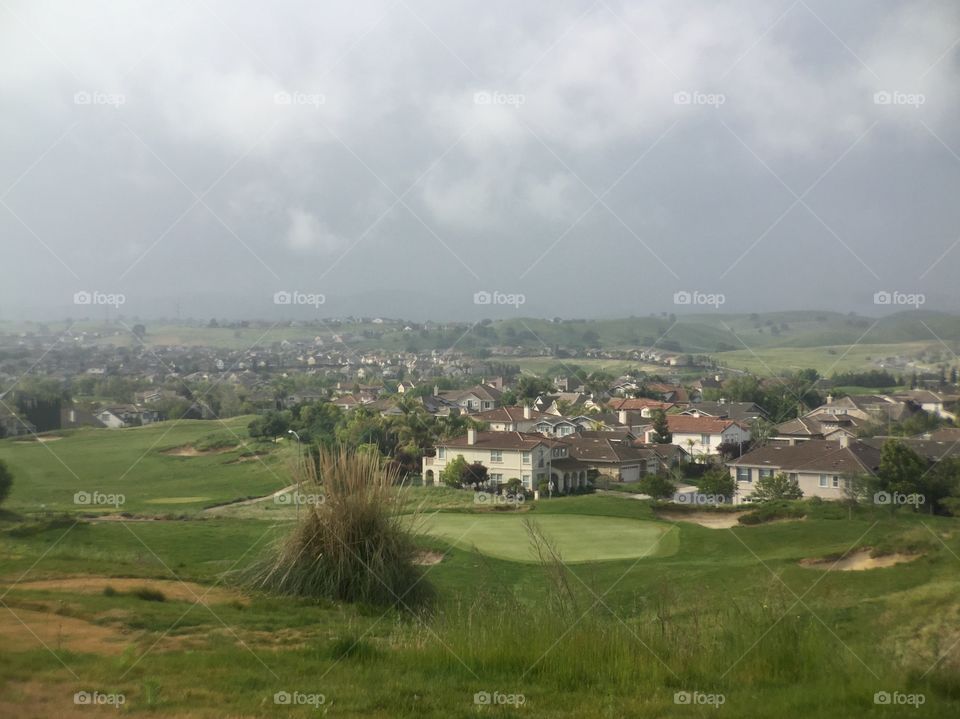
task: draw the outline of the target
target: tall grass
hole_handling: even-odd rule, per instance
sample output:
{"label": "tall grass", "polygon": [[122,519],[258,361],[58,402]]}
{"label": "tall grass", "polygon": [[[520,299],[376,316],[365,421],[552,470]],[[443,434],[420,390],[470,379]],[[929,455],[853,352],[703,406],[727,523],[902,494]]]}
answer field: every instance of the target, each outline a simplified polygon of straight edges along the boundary
{"label": "tall grass", "polygon": [[279,541],[246,576],[251,588],[272,593],[310,598],[410,607],[423,603],[432,593],[414,562],[417,551],[412,538],[413,523],[418,519],[418,512],[409,513],[403,498],[403,487],[396,487],[397,473],[374,452],[351,451],[344,447],[332,449],[322,448],[293,470],[301,492],[294,496],[310,499],[300,507],[301,517],[293,531]]}

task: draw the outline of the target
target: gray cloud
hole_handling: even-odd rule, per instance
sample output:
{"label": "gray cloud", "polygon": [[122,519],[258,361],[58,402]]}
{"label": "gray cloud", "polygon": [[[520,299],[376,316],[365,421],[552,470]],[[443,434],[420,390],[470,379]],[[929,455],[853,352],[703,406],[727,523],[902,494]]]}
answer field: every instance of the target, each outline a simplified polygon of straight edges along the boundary
{"label": "gray cloud", "polygon": [[955,200],[960,172],[958,49],[960,10],[955,3],[783,2],[569,2],[541,3],[359,2],[331,8],[301,1],[268,6],[232,3],[2,3],[0,30],[0,225],[6,281],[0,287],[0,317],[78,315],[70,299],[80,289],[124,292],[127,312],[171,316],[178,301],[185,316],[283,316],[271,296],[283,288],[325,293],[324,313],[468,317],[517,311],[472,305],[476,289],[525,293],[524,314],[621,316],[671,309],[674,291],[724,292],[729,310],[801,308],[869,309],[879,289],[926,292],[929,306],[952,310],[960,299],[954,278],[960,253],[960,209]]}

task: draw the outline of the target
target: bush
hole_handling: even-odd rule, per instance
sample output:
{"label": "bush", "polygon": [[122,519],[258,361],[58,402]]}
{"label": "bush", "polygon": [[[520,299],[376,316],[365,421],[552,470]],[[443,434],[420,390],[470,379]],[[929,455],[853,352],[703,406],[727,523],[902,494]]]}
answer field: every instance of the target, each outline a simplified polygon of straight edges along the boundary
{"label": "bush", "polygon": [[[131,595],[145,601],[163,602],[166,601],[166,597],[161,591],[147,587],[141,587],[135,589],[130,592]],[[106,589],[110,589],[108,587],[103,591],[106,595]]]}
{"label": "bush", "polygon": [[807,515],[803,507],[787,502],[771,502],[758,507],[738,519],[739,523],[745,525],[755,525],[780,519],[800,519]]}
{"label": "bush", "polygon": [[252,588],[278,594],[321,600],[363,602],[379,606],[398,604],[409,606],[427,600],[432,593],[414,562],[416,549],[412,540],[411,523],[416,521],[418,513],[406,514],[403,491],[395,489],[396,469],[385,465],[379,454],[368,452],[348,452],[345,446],[335,450],[321,448],[315,461],[303,464],[299,485],[319,490],[322,483],[324,502],[308,505],[302,519],[291,533],[280,541],[265,558],[253,565],[245,579]]}

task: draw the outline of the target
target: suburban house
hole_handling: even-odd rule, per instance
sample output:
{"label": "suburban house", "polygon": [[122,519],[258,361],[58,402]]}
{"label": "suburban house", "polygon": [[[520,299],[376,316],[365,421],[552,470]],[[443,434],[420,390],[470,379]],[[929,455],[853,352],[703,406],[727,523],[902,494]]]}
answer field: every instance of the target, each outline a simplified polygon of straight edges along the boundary
{"label": "suburban house", "polygon": [[160,411],[143,409],[133,405],[117,405],[100,409],[95,414],[96,419],[100,421],[105,427],[113,429],[150,424],[160,420]]}
{"label": "suburban house", "polygon": [[[720,446],[726,444],[747,444],[751,438],[750,428],[746,423],[734,420],[700,416],[681,415],[667,415],[667,424],[672,437],[672,444],[682,447],[693,457],[706,457],[718,455]],[[645,440],[648,444],[653,442],[655,431],[652,427],[645,432]]]}
{"label": "suburban house", "polygon": [[882,395],[863,395],[851,396],[835,399],[832,395],[828,395],[826,403],[795,419],[789,420],[776,426],[773,437],[778,440],[795,441],[804,441],[814,439],[836,440],[843,436],[855,437],[860,430],[870,425],[882,425],[892,421],[899,421],[907,418],[919,410],[919,405],[909,400],[900,400]]}
{"label": "suburban house", "polygon": [[487,411],[495,408],[499,405],[502,392],[494,387],[481,384],[465,390],[451,390],[440,392],[435,394],[457,405],[464,411],[468,413],[477,413]]}
{"label": "suburban house", "polygon": [[807,416],[795,418],[779,424],[774,428],[773,439],[791,443],[815,439],[839,440],[841,436],[855,437],[859,427],[865,424],[864,420],[852,417],[846,414],[835,414],[819,412]]}
{"label": "suburban house", "polygon": [[[678,449],[670,445],[633,445],[633,435],[628,432],[608,432],[600,431],[575,434],[562,440],[569,446],[568,455],[596,473],[619,482],[636,482],[644,475],[656,473],[670,461],[666,456]],[[669,447],[663,455],[655,447]]]}
{"label": "suburban house", "polygon": [[635,412],[639,413],[642,417],[647,418],[651,417],[655,411],[660,410],[667,412],[675,406],[673,403],[660,401],[647,398],[627,398],[611,400],[607,403],[607,407],[616,412],[624,411]]}
{"label": "suburban house", "polygon": [[948,411],[947,407],[955,408],[960,399],[960,395],[940,393],[928,390],[916,389],[894,395],[895,399],[912,402],[918,405],[926,412],[939,417],[955,421],[957,416],[955,411]]}
{"label": "suburban house", "polygon": [[680,413],[692,416],[704,416],[736,420],[749,423],[761,418],[768,419],[767,412],[754,402],[729,402],[721,399],[720,401],[708,401],[696,403]]}
{"label": "suburban house", "polygon": [[488,423],[490,431],[503,432],[531,432],[538,421],[548,416],[534,409],[530,405],[518,406],[502,407],[482,412],[472,417],[478,421]]}
{"label": "suburban house", "polygon": [[524,487],[529,490],[536,489],[542,480],[549,480],[556,491],[566,491],[574,487],[587,486],[587,468],[558,462],[569,458],[567,444],[538,434],[519,432],[480,432],[470,429],[465,436],[437,443],[435,457],[424,456],[422,461],[423,477],[426,484],[439,484],[441,473],[451,461],[462,455],[467,463],[480,463],[487,467],[490,480],[503,484],[514,478],[520,479]]}
{"label": "suburban house", "polygon": [[880,465],[880,449],[865,442],[843,438],[838,441],[811,440],[791,445],[785,444],[769,444],[749,452],[728,464],[729,470],[736,483],[736,503],[742,502],[752,493],[755,483],[760,479],[782,473],[797,481],[805,497],[817,496],[826,499],[842,499],[849,480],[853,476],[873,474]]}

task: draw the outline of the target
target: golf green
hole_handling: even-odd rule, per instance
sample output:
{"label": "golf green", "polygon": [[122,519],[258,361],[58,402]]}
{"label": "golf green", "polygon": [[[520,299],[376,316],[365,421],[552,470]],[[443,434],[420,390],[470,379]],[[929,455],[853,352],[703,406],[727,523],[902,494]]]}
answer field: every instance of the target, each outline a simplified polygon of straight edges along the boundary
{"label": "golf green", "polygon": [[425,518],[422,531],[451,543],[458,548],[477,551],[492,557],[514,561],[536,561],[524,521],[526,517],[536,523],[544,534],[556,544],[564,561],[577,562],[630,559],[671,555],[677,551],[679,543],[679,529],[664,523],[604,516],[574,515],[541,515],[535,517],[528,513],[496,514],[436,513]]}

